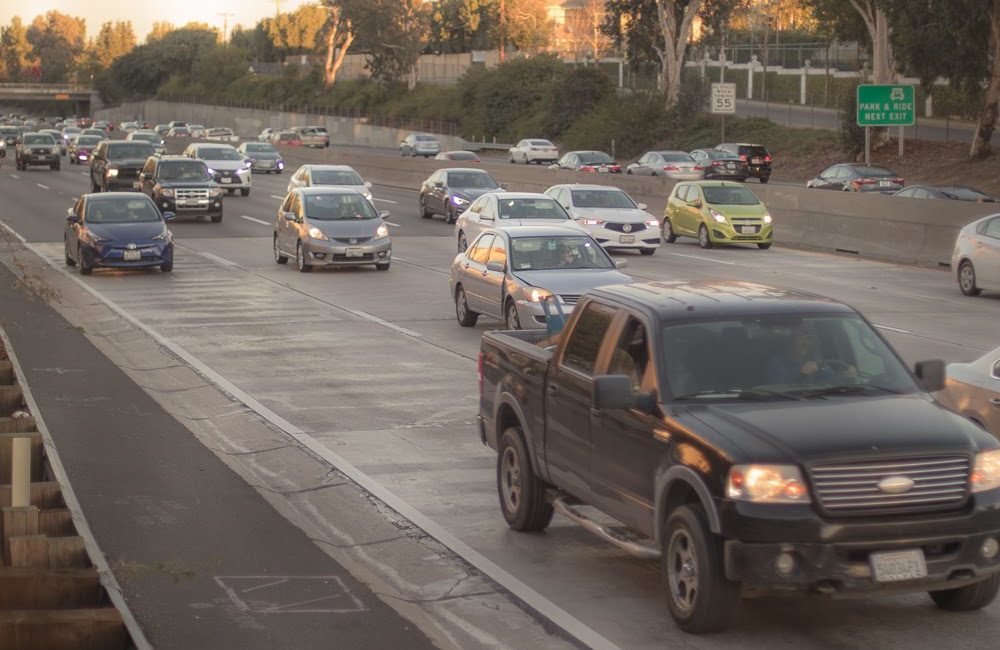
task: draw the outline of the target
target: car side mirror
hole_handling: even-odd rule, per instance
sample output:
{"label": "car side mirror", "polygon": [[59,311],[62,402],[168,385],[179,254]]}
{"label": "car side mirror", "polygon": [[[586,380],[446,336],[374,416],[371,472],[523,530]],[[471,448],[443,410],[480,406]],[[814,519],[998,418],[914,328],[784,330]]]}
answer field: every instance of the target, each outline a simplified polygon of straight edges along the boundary
{"label": "car side mirror", "polygon": [[484,221],[491,221],[495,219],[492,215],[484,214],[479,214],[479,218]]}
{"label": "car side mirror", "polygon": [[162,214],[162,216],[165,222],[169,222],[174,220],[176,216],[175,213],[167,211]]}
{"label": "car side mirror", "polygon": [[445,184],[441,182],[435,182],[434,185],[435,188],[439,189],[443,189],[445,188]]}
{"label": "car side mirror", "polygon": [[296,214],[292,212],[284,212],[283,215],[284,220],[291,222],[295,222],[297,218]]}
{"label": "car side mirror", "polygon": [[381,210],[383,211],[379,211],[379,216],[384,220],[388,220],[391,216],[391,215],[390,211],[386,210]]}
{"label": "car side mirror", "polygon": [[498,272],[502,272],[506,269],[504,263],[497,261],[491,261],[486,264],[487,271]]}
{"label": "car side mirror", "polygon": [[505,183],[500,183],[499,185],[500,189],[505,190],[507,190],[507,184]]}
{"label": "car side mirror", "polygon": [[928,392],[936,392],[944,389],[945,385],[945,363],[941,360],[927,360],[917,362],[914,367],[914,372],[924,390]]}
{"label": "car side mirror", "polygon": [[617,259],[619,260],[615,260],[615,267],[618,269],[622,269],[627,268],[628,264],[628,260],[622,259]]}
{"label": "car side mirror", "polygon": [[68,223],[79,223],[81,218],[71,210],[69,214],[68,214],[66,218]]}
{"label": "car side mirror", "polygon": [[548,166],[548,169],[559,169],[559,165],[557,163],[553,163]]}
{"label": "car side mirror", "polygon": [[688,205],[695,208],[700,208],[702,207],[702,203],[700,199],[693,199],[695,200],[688,201]]}
{"label": "car side mirror", "polygon": [[637,205],[638,209],[642,210],[646,210],[648,207],[648,205],[644,203],[638,203]]}
{"label": "car side mirror", "polygon": [[594,377],[592,388],[592,400],[593,408],[600,410],[621,410],[630,409],[636,406],[637,402],[631,377],[624,375],[605,375]]}

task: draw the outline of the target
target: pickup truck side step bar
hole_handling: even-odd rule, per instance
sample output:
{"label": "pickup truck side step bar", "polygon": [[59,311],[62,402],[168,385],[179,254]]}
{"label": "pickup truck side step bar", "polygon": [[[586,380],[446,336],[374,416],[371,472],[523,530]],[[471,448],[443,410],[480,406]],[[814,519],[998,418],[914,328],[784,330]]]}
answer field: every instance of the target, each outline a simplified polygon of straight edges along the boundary
{"label": "pickup truck side step bar", "polygon": [[598,537],[620,548],[631,555],[639,559],[650,560],[658,560],[661,556],[661,550],[654,546],[643,544],[632,539],[628,539],[613,529],[598,523],[575,508],[581,504],[573,498],[566,495],[561,495],[554,498],[552,502],[554,509],[559,513]]}

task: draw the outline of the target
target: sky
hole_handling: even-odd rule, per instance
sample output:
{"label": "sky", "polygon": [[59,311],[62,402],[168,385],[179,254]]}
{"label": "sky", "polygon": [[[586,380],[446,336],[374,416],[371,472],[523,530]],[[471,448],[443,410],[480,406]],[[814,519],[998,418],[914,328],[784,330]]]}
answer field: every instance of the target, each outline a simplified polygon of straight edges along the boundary
{"label": "sky", "polygon": [[86,19],[87,37],[95,36],[103,22],[119,20],[130,20],[140,43],[144,40],[154,21],[166,21],[178,26],[194,21],[206,23],[222,29],[224,18],[219,14],[228,12],[235,15],[228,18],[230,34],[234,23],[249,27],[257,23],[262,17],[274,15],[278,1],[282,12],[291,11],[310,0],[170,0],[166,2],[130,2],[126,0],[35,0],[31,2],[19,2],[15,0],[0,0],[0,25],[8,25],[12,16],[19,15],[26,25],[38,15],[54,10]]}

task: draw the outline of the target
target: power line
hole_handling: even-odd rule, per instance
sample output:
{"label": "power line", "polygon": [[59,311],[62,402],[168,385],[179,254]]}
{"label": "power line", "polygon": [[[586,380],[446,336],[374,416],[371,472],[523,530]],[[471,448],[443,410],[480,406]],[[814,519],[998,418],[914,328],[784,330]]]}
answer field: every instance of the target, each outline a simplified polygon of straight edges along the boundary
{"label": "power line", "polygon": [[228,42],[228,22],[229,18],[234,17],[236,13],[228,12],[221,12],[216,15],[223,17],[224,21],[223,40],[224,43]]}

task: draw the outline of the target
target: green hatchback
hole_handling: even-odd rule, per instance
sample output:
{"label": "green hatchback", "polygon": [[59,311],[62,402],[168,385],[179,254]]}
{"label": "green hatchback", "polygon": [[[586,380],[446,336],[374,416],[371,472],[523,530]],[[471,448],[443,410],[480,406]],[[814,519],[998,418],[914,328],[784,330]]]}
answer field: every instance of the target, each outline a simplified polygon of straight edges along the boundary
{"label": "green hatchback", "polygon": [[662,224],[662,235],[665,242],[674,243],[678,237],[685,236],[697,238],[701,247],[707,249],[712,248],[714,244],[733,244],[740,243],[755,244],[762,249],[771,248],[773,233],[772,218],[764,204],[743,184],[723,181],[701,181],[696,182],[679,183],[675,186],[668,200]]}

